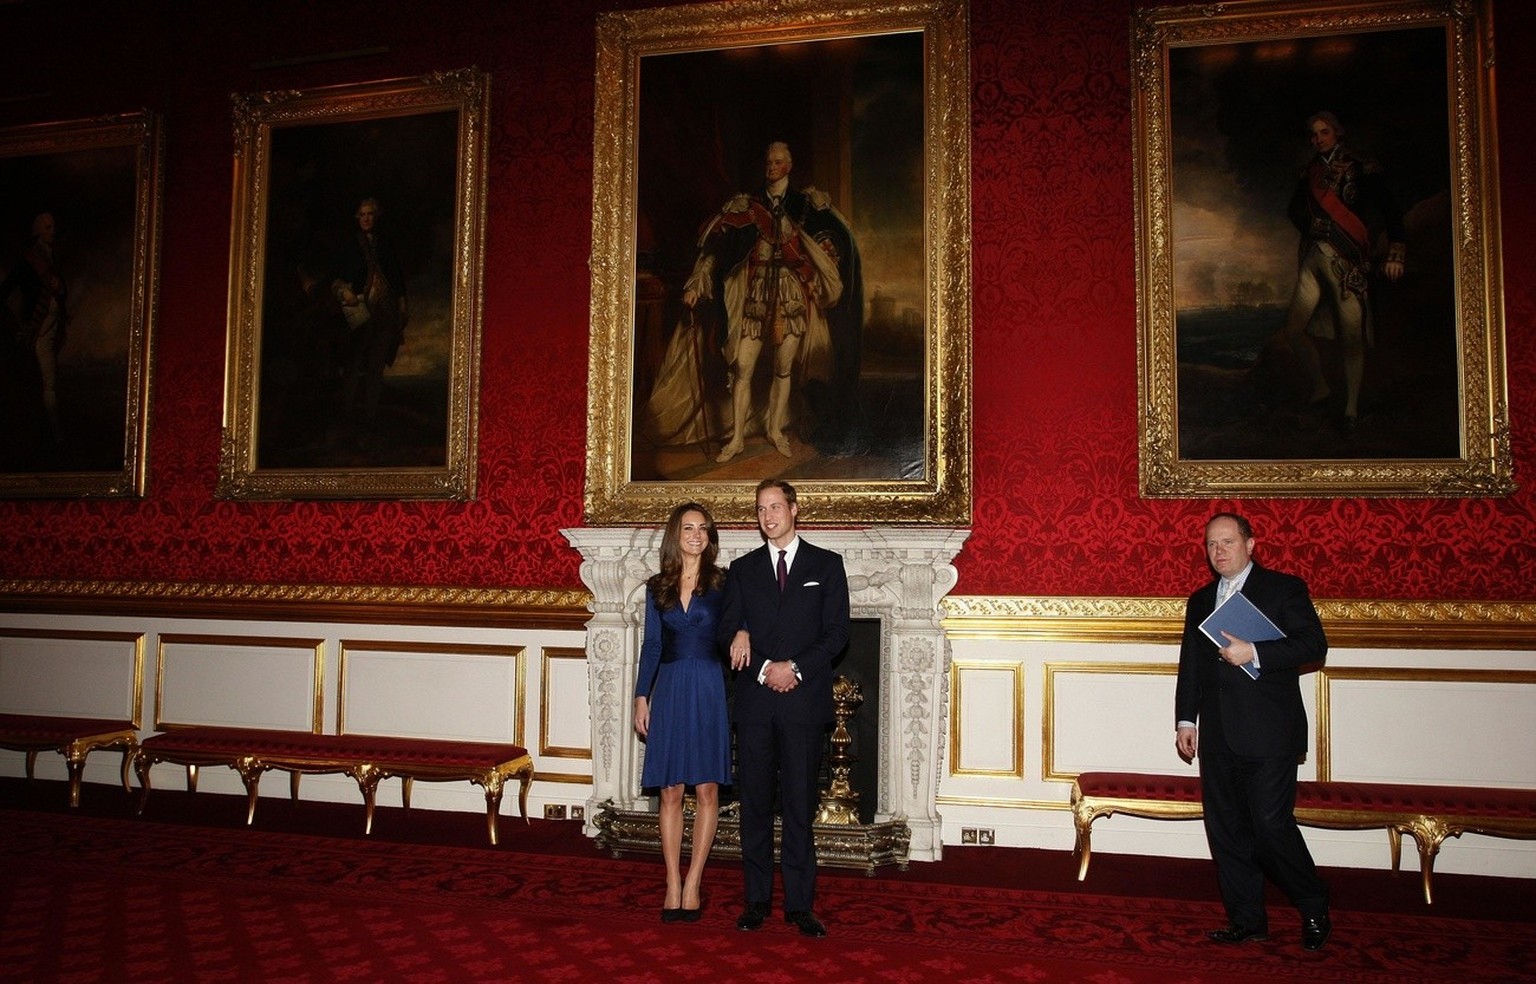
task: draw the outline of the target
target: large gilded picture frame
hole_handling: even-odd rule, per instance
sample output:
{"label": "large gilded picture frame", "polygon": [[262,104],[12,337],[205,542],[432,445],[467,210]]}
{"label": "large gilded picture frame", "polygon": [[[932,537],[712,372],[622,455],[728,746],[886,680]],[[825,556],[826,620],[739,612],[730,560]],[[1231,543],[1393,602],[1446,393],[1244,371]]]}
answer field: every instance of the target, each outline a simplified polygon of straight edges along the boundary
{"label": "large gilded picture frame", "polygon": [[767,476],[792,480],[816,507],[808,522],[969,524],[971,470],[969,60],[968,9],[963,0],[853,3],[751,1],[607,13],[598,17],[586,522],[597,525],[658,522],[683,499],[707,502],[720,522],[752,521],[752,489]]}
{"label": "large gilded picture frame", "polygon": [[296,91],[234,95],[235,156],[225,406],[218,495],[230,499],[405,498],[472,499],[475,491],[488,99],[488,76],[472,68],[423,76]]}
{"label": "large gilded picture frame", "polygon": [[145,494],[149,411],[162,203],[162,131],[158,115],[144,110],[109,116],[0,129],[0,395],[0,497],[138,497]]}
{"label": "large gilded picture frame", "polygon": [[1477,0],[1398,0],[1340,3],[1257,1],[1140,10],[1133,21],[1141,492],[1156,497],[1503,496],[1513,492],[1502,300],[1491,5]]}

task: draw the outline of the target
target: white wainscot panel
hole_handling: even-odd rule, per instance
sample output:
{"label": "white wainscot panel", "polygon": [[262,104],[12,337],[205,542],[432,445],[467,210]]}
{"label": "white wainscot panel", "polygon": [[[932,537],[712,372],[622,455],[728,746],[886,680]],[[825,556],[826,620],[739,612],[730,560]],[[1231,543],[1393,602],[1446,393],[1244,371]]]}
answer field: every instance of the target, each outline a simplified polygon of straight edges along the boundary
{"label": "white wainscot panel", "polygon": [[161,636],[156,726],[200,724],[310,731],[318,721],[318,676],[321,658],[321,639]]}
{"label": "white wainscot panel", "polygon": [[1338,780],[1536,787],[1536,674],[1531,674],[1531,682],[1522,684],[1453,680],[1330,680],[1331,761],[1332,778]]}
{"label": "white wainscot panel", "polygon": [[1048,746],[1050,774],[1059,777],[1087,771],[1125,771],[1172,774],[1193,774],[1195,768],[1182,762],[1175,749],[1174,702],[1176,666],[1170,665],[1056,663],[1047,665],[1047,695],[1051,731]]}
{"label": "white wainscot panel", "polygon": [[429,645],[421,644],[342,641],[342,690],[341,725],[347,733],[480,741],[514,741],[523,745],[518,725],[520,647]]}
{"label": "white wainscot panel", "polygon": [[541,664],[542,698],[539,709],[541,738],[538,755],[591,761],[591,721],[587,662],[584,648],[544,648]]}
{"label": "white wainscot panel", "polygon": [[1023,728],[1022,713],[1021,666],[956,663],[954,668],[955,696],[953,712],[957,715],[956,741],[951,760],[953,774],[974,774],[1008,776],[1022,776],[1021,748]]}
{"label": "white wainscot panel", "polygon": [[0,713],[70,716],[133,720],[140,712],[143,635],[128,633],[77,633],[28,636],[20,629],[0,633]]}

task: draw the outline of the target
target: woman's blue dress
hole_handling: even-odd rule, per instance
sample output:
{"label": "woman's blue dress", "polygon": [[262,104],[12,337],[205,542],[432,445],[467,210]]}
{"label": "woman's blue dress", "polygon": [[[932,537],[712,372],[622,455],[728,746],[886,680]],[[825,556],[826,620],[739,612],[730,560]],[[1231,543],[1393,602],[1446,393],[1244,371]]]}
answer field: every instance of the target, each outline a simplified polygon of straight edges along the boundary
{"label": "woman's blue dress", "polygon": [[648,586],[645,597],[646,615],[635,696],[650,696],[650,720],[642,771],[642,786],[646,788],[731,782],[730,737],[723,667],[715,635],[724,593],[717,589],[692,598],[687,612],[680,605],[659,612]]}

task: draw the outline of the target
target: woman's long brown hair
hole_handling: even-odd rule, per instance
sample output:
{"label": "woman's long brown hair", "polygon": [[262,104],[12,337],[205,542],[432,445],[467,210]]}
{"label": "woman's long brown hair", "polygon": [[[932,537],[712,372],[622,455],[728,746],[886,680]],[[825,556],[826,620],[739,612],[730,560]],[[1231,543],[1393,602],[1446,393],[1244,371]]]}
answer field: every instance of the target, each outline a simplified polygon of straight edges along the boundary
{"label": "woman's long brown hair", "polygon": [[708,543],[700,559],[700,577],[693,593],[697,596],[723,586],[725,572],[715,564],[719,548],[717,528],[710,512],[703,506],[695,502],[686,502],[675,507],[670,513],[663,535],[660,551],[660,571],[647,581],[657,608],[664,611],[679,604],[680,584],[683,562],[680,540],[683,517],[689,512],[699,512],[705,519]]}

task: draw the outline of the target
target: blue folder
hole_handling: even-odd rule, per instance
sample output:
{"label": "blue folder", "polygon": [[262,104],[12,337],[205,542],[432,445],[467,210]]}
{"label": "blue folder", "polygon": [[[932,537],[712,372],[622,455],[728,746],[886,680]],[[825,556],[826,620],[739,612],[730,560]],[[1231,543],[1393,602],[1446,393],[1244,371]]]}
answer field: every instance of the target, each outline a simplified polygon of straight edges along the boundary
{"label": "blue folder", "polygon": [[[1285,634],[1256,607],[1241,591],[1236,591],[1199,625],[1200,630],[1220,648],[1229,644],[1221,633],[1225,632],[1237,639],[1254,643],[1285,638]],[[1259,671],[1251,662],[1238,667],[1254,679],[1258,679]]]}

